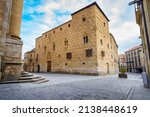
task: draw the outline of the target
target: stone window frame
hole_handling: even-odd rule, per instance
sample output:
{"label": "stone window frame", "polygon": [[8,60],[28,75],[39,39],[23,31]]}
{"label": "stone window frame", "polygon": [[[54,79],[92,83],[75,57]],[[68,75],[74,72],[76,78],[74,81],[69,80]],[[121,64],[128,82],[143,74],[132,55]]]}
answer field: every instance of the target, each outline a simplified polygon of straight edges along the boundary
{"label": "stone window frame", "polygon": [[71,26],[71,24],[68,24],[69,29]]}
{"label": "stone window frame", "polygon": [[68,52],[67,54],[66,52],[66,57],[68,60],[72,59],[72,52]]}
{"label": "stone window frame", "polygon": [[47,49],[46,45],[45,47],[44,45],[44,53],[46,53]]}
{"label": "stone window frame", "polygon": [[89,37],[87,32],[84,32],[83,37],[83,43],[85,44],[89,43]]}
{"label": "stone window frame", "polygon": [[85,44],[89,43],[89,39],[88,36],[84,36],[83,39],[84,44]]}
{"label": "stone window frame", "polygon": [[103,41],[104,40],[100,39],[100,44],[103,45]]}
{"label": "stone window frame", "polygon": [[85,51],[86,57],[92,57],[93,55],[93,49],[92,48],[90,49],[86,49]]}
{"label": "stone window frame", "polygon": [[54,41],[53,43],[53,51],[57,50],[56,49],[56,45]]}
{"label": "stone window frame", "polygon": [[81,21],[86,22],[86,18],[83,14],[82,19],[83,20]]}
{"label": "stone window frame", "polygon": [[104,27],[106,27],[106,23],[104,21]]}
{"label": "stone window frame", "polygon": [[65,38],[64,43],[65,46],[68,46],[69,45],[68,42],[67,38]]}
{"label": "stone window frame", "polygon": [[45,34],[45,38],[46,37],[49,35]]}

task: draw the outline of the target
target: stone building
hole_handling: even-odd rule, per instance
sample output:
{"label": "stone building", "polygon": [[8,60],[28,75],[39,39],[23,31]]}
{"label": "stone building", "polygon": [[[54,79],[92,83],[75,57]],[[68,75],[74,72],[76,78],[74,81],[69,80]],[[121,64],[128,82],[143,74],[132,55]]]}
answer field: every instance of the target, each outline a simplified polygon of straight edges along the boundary
{"label": "stone building", "polygon": [[135,4],[134,7],[135,5],[135,13],[136,19],[136,23],[139,25],[140,29],[141,37],[140,35],[143,45],[144,54],[145,66],[145,72],[143,72],[147,74],[142,76],[144,77],[142,78],[147,77],[148,80],[150,80],[150,0],[134,0],[134,1],[130,3],[130,5]]}
{"label": "stone building", "polygon": [[35,61],[36,57],[35,56],[35,49],[32,49],[34,50],[29,51],[24,54],[24,60],[23,69],[28,72],[35,72],[36,59]]}
{"label": "stone building", "polygon": [[113,35],[109,32],[109,20],[102,10],[101,9],[96,2],[93,3],[79,10],[72,14],[71,13],[72,18],[71,20],[61,25],[42,34],[42,36],[38,37],[36,40],[36,45],[35,49],[36,53],[36,67],[35,71],[38,72],[62,72],[69,73],[88,74],[97,75],[110,74],[117,73],[118,71],[118,46]]}
{"label": "stone building", "polygon": [[118,61],[119,67],[127,67],[126,60],[126,55],[125,54],[121,54],[117,57],[119,58]]}
{"label": "stone building", "polygon": [[21,62],[22,46],[23,44],[20,37],[20,29],[21,25],[22,13],[23,0],[0,0],[0,81],[6,81],[18,79],[20,77],[21,69]]}
{"label": "stone building", "polygon": [[139,72],[139,73],[143,72],[144,64],[143,48],[142,46],[141,46],[137,46],[133,48],[128,50],[128,51],[125,52],[126,56],[127,70],[129,72]]}

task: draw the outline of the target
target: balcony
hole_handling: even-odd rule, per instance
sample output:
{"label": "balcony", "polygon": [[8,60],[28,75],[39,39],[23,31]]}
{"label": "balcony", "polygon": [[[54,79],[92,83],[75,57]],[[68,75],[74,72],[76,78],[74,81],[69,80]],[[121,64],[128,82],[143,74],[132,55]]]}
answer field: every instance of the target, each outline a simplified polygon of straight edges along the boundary
{"label": "balcony", "polygon": [[140,9],[137,9],[136,12],[136,23],[141,26],[142,22],[142,14]]}

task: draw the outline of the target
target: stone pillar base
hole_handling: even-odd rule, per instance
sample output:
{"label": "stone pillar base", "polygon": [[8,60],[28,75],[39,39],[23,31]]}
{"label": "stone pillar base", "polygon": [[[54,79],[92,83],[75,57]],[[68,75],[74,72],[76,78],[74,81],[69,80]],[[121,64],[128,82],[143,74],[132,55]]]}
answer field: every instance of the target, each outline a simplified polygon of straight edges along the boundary
{"label": "stone pillar base", "polygon": [[2,81],[9,81],[18,80],[20,78],[21,74],[22,63],[21,63],[22,47],[23,44],[21,40],[12,39],[10,38],[6,38],[6,51],[4,57],[4,68]]}
{"label": "stone pillar base", "polygon": [[6,65],[5,66],[4,77],[3,81],[9,81],[18,80],[20,78],[21,72],[21,65],[17,64],[19,65],[15,64],[10,64],[10,63]]}

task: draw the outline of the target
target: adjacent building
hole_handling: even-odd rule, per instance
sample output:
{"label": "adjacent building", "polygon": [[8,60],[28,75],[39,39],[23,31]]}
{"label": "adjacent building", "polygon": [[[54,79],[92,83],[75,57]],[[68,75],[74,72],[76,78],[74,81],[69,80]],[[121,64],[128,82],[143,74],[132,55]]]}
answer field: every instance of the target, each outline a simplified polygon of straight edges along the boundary
{"label": "adjacent building", "polygon": [[118,46],[114,37],[109,31],[109,20],[102,10],[101,9],[96,2],[95,2],[91,4],[75,12],[75,13],[71,14],[72,18],[73,19],[61,25],[42,34],[42,36],[41,36],[36,39],[35,56],[35,72],[60,72],[69,73],[88,74],[97,75],[110,74],[117,73],[118,71]]}
{"label": "adjacent building", "polygon": [[135,46],[137,47],[132,48],[125,52],[126,56],[127,71],[130,72],[137,72],[142,73],[143,72],[144,64],[143,48],[141,45],[139,46]]}
{"label": "adjacent building", "polygon": [[0,81],[6,81],[15,80],[20,78],[21,68],[22,60],[21,62],[22,46],[23,44],[20,37],[20,31],[22,15],[23,0],[0,0]]}
{"label": "adjacent building", "polygon": [[127,67],[126,60],[126,55],[124,54],[120,54],[118,58],[119,58],[118,61],[119,67],[125,67],[126,68]]}
{"label": "adjacent building", "polygon": [[23,69],[28,72],[35,72],[36,71],[35,68],[36,62],[35,58],[36,60],[35,53],[35,49],[34,49],[30,51],[29,51],[24,54],[24,60]]}
{"label": "adjacent building", "polygon": [[136,23],[138,24],[140,28],[141,36],[140,36],[142,40],[144,53],[145,67],[145,71],[143,72],[147,74],[142,76],[145,77],[146,75],[147,79],[149,79],[150,81],[150,0],[134,0],[134,1],[129,4],[136,4],[134,5],[135,7]]}

